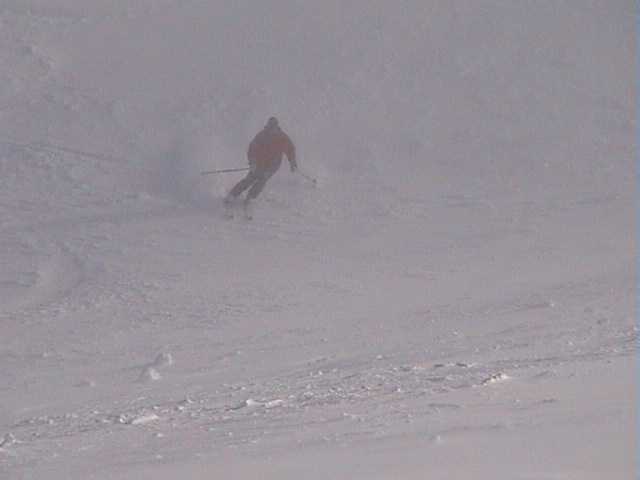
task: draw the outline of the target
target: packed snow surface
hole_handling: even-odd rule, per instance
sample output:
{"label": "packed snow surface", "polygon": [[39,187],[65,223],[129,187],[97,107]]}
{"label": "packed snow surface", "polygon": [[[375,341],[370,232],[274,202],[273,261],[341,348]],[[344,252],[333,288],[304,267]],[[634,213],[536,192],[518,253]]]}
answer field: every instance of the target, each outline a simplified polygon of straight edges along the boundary
{"label": "packed snow surface", "polygon": [[[634,191],[635,111],[634,1],[593,1],[277,0],[1,0],[0,5],[0,479],[202,479],[221,478],[310,479],[634,479],[637,329],[634,320],[635,245]],[[200,171],[245,167],[247,143],[273,114],[297,146],[301,176],[282,168],[255,203],[252,220],[225,217],[221,199],[243,173],[200,176]]]}

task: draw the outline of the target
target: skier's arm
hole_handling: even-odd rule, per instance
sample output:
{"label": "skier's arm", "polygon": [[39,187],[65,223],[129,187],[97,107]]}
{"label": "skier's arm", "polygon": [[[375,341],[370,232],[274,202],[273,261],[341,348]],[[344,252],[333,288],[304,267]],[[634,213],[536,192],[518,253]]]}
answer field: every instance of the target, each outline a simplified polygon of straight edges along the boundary
{"label": "skier's arm", "polygon": [[294,172],[297,170],[297,165],[295,147],[292,141],[287,137],[286,147],[285,150],[285,154],[290,164],[291,171]]}

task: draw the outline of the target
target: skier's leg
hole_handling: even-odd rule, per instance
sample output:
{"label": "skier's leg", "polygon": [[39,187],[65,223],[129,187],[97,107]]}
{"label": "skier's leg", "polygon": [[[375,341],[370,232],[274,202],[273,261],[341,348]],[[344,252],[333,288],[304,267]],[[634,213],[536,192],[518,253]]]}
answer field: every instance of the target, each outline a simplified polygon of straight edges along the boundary
{"label": "skier's leg", "polygon": [[269,178],[274,174],[270,172],[262,172],[258,177],[249,190],[243,204],[244,210],[245,218],[249,219],[253,218],[252,208],[251,204],[253,199],[254,199],[260,194]]}
{"label": "skier's leg", "polygon": [[256,172],[251,171],[233,187],[227,196],[226,199],[230,200],[237,197],[248,188],[252,186],[258,179]]}
{"label": "skier's leg", "polygon": [[274,163],[270,168],[256,172],[256,180],[251,187],[247,193],[246,202],[248,202],[255,198],[261,193],[267,182],[277,171],[281,163],[281,160]]}
{"label": "skier's leg", "polygon": [[256,198],[262,191],[266,183],[270,176],[264,174],[259,176],[248,191],[246,199],[247,202]]}

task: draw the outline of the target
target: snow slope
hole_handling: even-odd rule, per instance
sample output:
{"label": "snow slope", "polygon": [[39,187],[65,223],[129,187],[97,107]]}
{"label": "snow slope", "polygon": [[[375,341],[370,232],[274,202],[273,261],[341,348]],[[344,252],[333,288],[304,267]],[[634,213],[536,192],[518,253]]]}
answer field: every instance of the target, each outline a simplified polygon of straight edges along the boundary
{"label": "snow slope", "polygon": [[[0,479],[250,478],[387,478],[622,479],[634,476],[637,330],[634,320],[635,244],[634,192],[635,104],[634,4],[630,0],[545,2],[373,0],[306,2],[291,0],[140,0],[133,2],[62,0],[3,0],[0,9]],[[202,169],[244,167],[247,142],[275,114],[299,148],[301,171],[319,179],[317,188],[283,168],[260,197],[253,221],[225,220],[219,201],[239,176],[200,176]]]}

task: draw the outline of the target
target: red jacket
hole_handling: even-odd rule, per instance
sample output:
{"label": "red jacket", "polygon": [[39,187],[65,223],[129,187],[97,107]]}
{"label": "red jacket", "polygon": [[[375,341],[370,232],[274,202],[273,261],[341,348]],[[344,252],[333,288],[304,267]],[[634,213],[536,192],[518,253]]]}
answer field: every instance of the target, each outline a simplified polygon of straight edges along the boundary
{"label": "red jacket", "polygon": [[250,165],[259,170],[277,170],[282,160],[282,156],[286,155],[289,162],[292,168],[296,168],[295,148],[289,136],[278,127],[273,128],[266,128],[259,132],[251,142],[248,149],[247,155]]}

